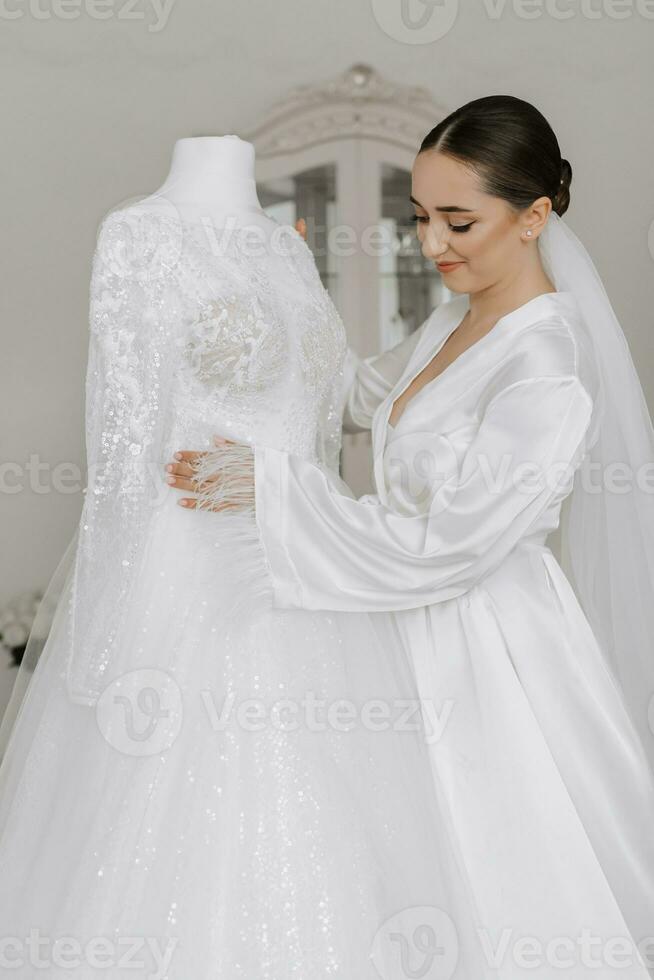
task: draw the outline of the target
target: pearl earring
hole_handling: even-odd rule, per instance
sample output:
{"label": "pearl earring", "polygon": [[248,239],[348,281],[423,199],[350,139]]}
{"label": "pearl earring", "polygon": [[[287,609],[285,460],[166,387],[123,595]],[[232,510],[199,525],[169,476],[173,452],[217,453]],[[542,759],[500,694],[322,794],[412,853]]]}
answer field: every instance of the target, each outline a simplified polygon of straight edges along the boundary
{"label": "pearl earring", "polygon": [[526,232],[526,236],[531,237],[533,233],[531,229],[528,229]]}

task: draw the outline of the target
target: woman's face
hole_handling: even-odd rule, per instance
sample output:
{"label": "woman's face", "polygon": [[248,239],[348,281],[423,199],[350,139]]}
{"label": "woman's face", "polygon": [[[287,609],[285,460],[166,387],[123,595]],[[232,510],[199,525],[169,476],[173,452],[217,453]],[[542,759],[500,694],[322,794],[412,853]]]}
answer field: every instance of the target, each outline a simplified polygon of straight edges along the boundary
{"label": "woman's face", "polygon": [[523,234],[526,228],[532,226],[525,212],[516,212],[502,199],[482,192],[480,179],[461,162],[434,149],[417,154],[412,173],[412,195],[417,223],[417,232],[424,256],[434,262],[448,288],[455,292],[473,294],[497,284],[510,283],[519,273],[526,258]]}

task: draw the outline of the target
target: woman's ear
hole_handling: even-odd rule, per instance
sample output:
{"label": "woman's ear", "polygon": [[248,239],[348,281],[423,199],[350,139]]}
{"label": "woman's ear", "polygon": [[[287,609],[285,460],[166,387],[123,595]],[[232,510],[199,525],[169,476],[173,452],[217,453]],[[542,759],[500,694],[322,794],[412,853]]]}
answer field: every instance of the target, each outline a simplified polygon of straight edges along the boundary
{"label": "woman's ear", "polygon": [[542,231],[552,210],[552,203],[549,197],[544,196],[535,200],[523,213],[521,220],[521,231],[522,237],[527,236],[530,240],[535,240]]}

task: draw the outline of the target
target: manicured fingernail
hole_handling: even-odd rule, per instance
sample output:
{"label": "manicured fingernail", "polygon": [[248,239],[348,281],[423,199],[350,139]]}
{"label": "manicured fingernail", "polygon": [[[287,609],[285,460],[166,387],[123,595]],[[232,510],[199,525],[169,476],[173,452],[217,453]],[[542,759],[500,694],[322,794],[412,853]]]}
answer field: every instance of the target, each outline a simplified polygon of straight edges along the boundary
{"label": "manicured fingernail", "polygon": [[178,460],[181,460],[182,456],[181,453],[178,452],[174,454],[174,458]]}

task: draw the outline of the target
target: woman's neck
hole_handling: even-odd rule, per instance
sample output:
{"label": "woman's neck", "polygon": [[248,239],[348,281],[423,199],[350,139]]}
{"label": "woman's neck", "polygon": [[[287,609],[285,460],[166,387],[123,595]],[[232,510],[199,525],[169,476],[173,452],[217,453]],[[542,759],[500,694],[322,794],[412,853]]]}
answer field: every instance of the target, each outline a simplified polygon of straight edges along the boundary
{"label": "woman's neck", "polygon": [[549,292],[556,292],[556,288],[546,274],[540,261],[539,257],[535,256],[535,261],[528,263],[526,267],[504,281],[496,283],[486,289],[469,295],[469,312],[466,329],[473,333],[478,329],[485,331],[489,323],[494,323],[501,317],[520,307],[538,295]]}

